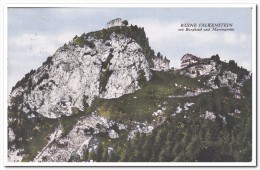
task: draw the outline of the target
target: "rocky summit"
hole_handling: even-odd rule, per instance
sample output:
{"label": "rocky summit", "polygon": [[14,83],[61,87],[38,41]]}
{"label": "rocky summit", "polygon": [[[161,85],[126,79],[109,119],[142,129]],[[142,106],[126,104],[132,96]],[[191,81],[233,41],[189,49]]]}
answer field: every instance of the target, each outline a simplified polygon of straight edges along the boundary
{"label": "rocky summit", "polygon": [[8,161],[13,162],[27,161],[42,162],[89,162],[93,161],[104,162],[131,162],[141,161],[145,162],[186,161],[250,161],[251,145],[251,134],[252,108],[251,104],[252,94],[252,77],[250,72],[239,66],[235,61],[223,62],[217,54],[203,59],[190,54],[185,55],[181,69],[169,69],[170,60],[158,52],[157,56],[150,46],[144,30],[135,25],[128,26],[128,22],[120,19],[114,20],[119,24],[109,24],[108,28],[94,32],[84,33],[80,36],[76,36],[68,43],[61,47],[36,70],[32,70],[14,86],[10,94],[8,104]]}
{"label": "rocky summit", "polygon": [[[141,47],[133,40],[122,35],[118,35],[112,33],[109,40],[103,42],[103,40],[92,37],[85,37],[75,38],[70,44],[58,49],[53,56],[49,57],[47,61],[38,69],[31,74],[28,78],[28,85],[26,82],[26,87],[18,86],[11,94],[11,98],[23,93],[24,101],[21,108],[25,113],[36,112],[45,117],[52,118],[56,118],[65,115],[67,116],[72,115],[72,108],[75,107],[83,111],[84,107],[83,104],[86,103],[90,105],[96,95],[102,98],[117,98],[125,94],[133,92],[140,88],[139,79],[144,78],[146,82],[151,78],[151,74],[148,63],[144,55],[141,51]],[[81,47],[73,42],[79,41],[78,39],[91,43],[91,45],[85,45]]]}

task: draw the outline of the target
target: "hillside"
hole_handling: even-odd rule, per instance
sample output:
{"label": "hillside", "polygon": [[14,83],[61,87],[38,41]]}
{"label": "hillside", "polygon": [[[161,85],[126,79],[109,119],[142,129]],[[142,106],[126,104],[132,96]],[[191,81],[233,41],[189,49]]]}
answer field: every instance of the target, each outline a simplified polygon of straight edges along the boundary
{"label": "hillside", "polygon": [[231,161],[240,162],[251,160],[252,114],[251,102],[252,98],[252,81],[250,73],[232,61],[228,63],[221,61],[218,55],[200,61],[179,70],[168,70],[160,71],[156,70],[155,59],[164,60],[160,53],[155,55],[145,34],[144,29],[132,26],[117,26],[95,32],[85,33],[80,36],[75,36],[73,40],[58,49],[41,67],[26,74],[24,78],[15,85],[10,95],[8,109],[8,145],[10,161],[60,162],[95,161],[143,161],[147,162],[154,161],[189,161],[193,162],[202,161]]}

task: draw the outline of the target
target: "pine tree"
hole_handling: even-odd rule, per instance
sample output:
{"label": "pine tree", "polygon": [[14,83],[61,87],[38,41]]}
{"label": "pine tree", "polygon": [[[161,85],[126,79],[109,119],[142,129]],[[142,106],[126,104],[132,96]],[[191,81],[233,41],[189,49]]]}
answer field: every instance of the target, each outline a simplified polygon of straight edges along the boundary
{"label": "pine tree", "polygon": [[101,155],[101,160],[102,162],[106,162],[108,159],[108,150],[107,145],[108,144],[104,143],[103,147],[102,151],[103,149],[102,157]]}
{"label": "pine tree", "polygon": [[96,161],[99,162],[102,160],[102,156],[103,152],[104,152],[102,143],[100,142],[99,141],[96,151]]}
{"label": "pine tree", "polygon": [[161,162],[165,162],[170,161],[169,158],[168,153],[169,155],[169,150],[166,149],[168,149],[165,144],[164,146],[160,152],[158,158],[159,161]]}
{"label": "pine tree", "polygon": [[158,161],[158,156],[160,153],[161,148],[164,143],[163,134],[163,129],[159,130],[159,131],[155,139],[155,141],[153,146],[154,150],[153,148],[152,160],[150,160],[154,162]]}
{"label": "pine tree", "polygon": [[153,153],[153,139],[152,135],[147,135],[146,139],[142,148],[143,152],[143,157],[144,161],[149,162],[150,162],[152,153]]}

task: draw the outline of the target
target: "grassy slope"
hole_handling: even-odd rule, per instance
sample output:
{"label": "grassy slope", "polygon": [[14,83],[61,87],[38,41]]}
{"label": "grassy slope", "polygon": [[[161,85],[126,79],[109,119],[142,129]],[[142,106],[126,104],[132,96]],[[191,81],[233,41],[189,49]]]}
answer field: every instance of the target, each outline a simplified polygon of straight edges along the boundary
{"label": "grassy slope", "polygon": [[[141,121],[141,122],[145,121],[152,122],[152,113],[158,109],[157,105],[162,105],[164,101],[170,101],[168,97],[169,95],[184,94],[185,92],[184,86],[188,89],[195,89],[204,86],[202,82],[198,82],[197,79],[192,79],[186,76],[177,75],[177,73],[173,71],[165,72],[159,72],[153,71],[153,78],[148,82],[139,90],[133,93],[124,95],[121,97],[114,99],[99,99],[94,102],[94,106],[101,108],[99,113],[104,116],[110,117],[110,118],[124,121],[125,119],[130,120]],[[176,107],[178,103],[174,102],[170,102],[174,105],[169,108]],[[175,84],[181,85],[183,87],[176,87]],[[182,99],[172,99],[173,101],[177,101]]]}
{"label": "grassy slope", "polygon": [[[115,99],[95,99],[92,106],[83,112],[75,111],[77,114],[67,117],[61,117],[58,121],[50,120],[38,120],[37,124],[41,127],[40,133],[30,133],[30,129],[36,126],[35,124],[25,126],[28,132],[27,139],[30,135],[33,137],[31,141],[22,143],[24,144],[26,157],[23,161],[31,161],[40,149],[41,150],[48,141],[46,139],[50,132],[60,124],[64,127],[64,134],[67,134],[73,127],[80,118],[82,116],[86,115],[94,110],[99,109],[99,114],[108,118],[120,121],[121,122],[126,123],[130,120],[143,122],[147,120],[149,124],[153,121],[152,113],[159,109],[157,105],[163,105],[164,100],[168,103],[166,105],[165,115],[169,117],[175,111],[177,106],[181,105],[182,108],[185,102],[191,102],[195,103],[190,110],[185,111],[175,117],[176,126],[182,128],[183,124],[188,121],[183,118],[184,114],[190,118],[187,120],[193,120],[190,126],[194,126],[201,123],[201,118],[198,116],[207,110],[212,111],[214,103],[219,102],[226,105],[226,110],[232,108],[231,105],[238,105],[243,113],[248,111],[250,108],[247,100],[243,99],[243,100],[234,99],[230,93],[229,93],[227,88],[218,89],[212,92],[194,97],[184,98],[168,98],[169,95],[185,94],[184,86],[188,89],[194,89],[204,87],[203,81],[198,82],[198,79],[203,80],[203,77],[192,79],[186,76],[182,76],[173,71],[165,72],[159,72],[153,71],[153,77],[150,81],[143,85],[142,89],[130,94],[125,95]],[[102,141],[107,142],[109,146],[119,145],[119,143],[125,143],[127,135],[124,131],[119,132],[120,138],[116,140],[109,139],[108,136],[100,137],[98,138]],[[174,83],[177,83],[181,87],[176,87]],[[230,118],[234,120],[239,118]],[[187,128],[192,130],[192,127]],[[218,111],[221,112],[223,108]]]}
{"label": "grassy slope", "polygon": [[[159,147],[168,151],[172,156],[165,160],[157,160],[159,156],[155,153],[153,161],[221,161],[235,161],[242,162],[251,160],[251,131],[250,133],[252,119],[251,98],[251,80],[246,81],[242,89],[242,93],[246,97],[242,99],[235,99],[227,87],[214,90],[211,92],[202,94],[194,97],[178,98],[168,98],[167,95],[185,94],[184,86],[194,89],[203,87],[203,81],[198,82],[197,79],[192,79],[185,76],[176,75],[176,72],[153,72],[154,76],[152,80],[147,83],[143,88],[131,94],[125,95],[117,99],[101,99],[96,101],[95,106],[101,107],[99,114],[115,119],[125,121],[125,120],[146,121],[151,122],[153,118],[151,114],[159,108],[157,106],[165,101],[168,103],[164,105],[167,109],[164,112],[167,118],[166,124],[155,129],[152,134],[147,136],[154,139],[161,133],[164,134]],[[141,155],[148,151],[140,149],[134,142],[127,141],[125,134],[120,134],[120,138],[111,140],[107,137],[100,137],[99,140],[114,148],[120,157],[114,161],[122,161],[122,155],[128,151],[132,158],[127,161],[151,161],[152,154],[148,160],[135,157],[137,151],[141,152]],[[186,102],[191,102],[195,104],[173,117],[170,116],[176,111],[176,107],[180,105],[183,109]],[[206,111],[214,112],[216,117],[214,121],[203,119],[200,115],[205,114]],[[234,113],[234,109],[239,109],[242,113],[231,116],[227,113]],[[170,141],[174,141],[170,143],[165,139],[170,132],[173,137]],[[140,140],[145,142],[147,137],[143,136]],[[175,83],[182,85],[182,88],[175,86]],[[167,150],[167,146],[171,146],[173,150]],[[225,116],[226,120],[224,122],[221,116]],[[206,79],[203,77],[199,77],[200,80]],[[127,151],[126,148],[133,148]],[[155,147],[151,144],[151,149]]]}

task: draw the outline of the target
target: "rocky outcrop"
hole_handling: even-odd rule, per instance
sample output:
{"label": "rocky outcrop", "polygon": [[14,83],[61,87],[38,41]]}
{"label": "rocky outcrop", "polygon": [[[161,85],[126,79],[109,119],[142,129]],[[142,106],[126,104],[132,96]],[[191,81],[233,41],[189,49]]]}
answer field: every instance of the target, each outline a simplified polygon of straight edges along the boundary
{"label": "rocky outcrop", "polygon": [[81,118],[75,125],[68,135],[64,136],[62,134],[62,127],[58,127],[49,137],[50,139],[48,143],[38,154],[33,161],[38,162],[68,162],[72,155],[78,155],[82,157],[84,152],[86,149],[90,149],[90,142],[94,136],[91,135],[100,133],[100,129],[96,125],[102,126],[103,129],[108,129],[115,123],[112,121],[110,121],[93,113],[91,115],[84,117]]}
{"label": "rocky outcrop", "polygon": [[76,37],[69,43],[58,49],[53,56],[49,57],[42,66],[19,82],[17,86],[10,94],[9,107],[12,108],[14,104],[12,101],[19,96],[23,101],[19,103],[19,107],[25,114],[38,113],[45,117],[52,118],[56,118],[62,115],[68,116],[73,114],[73,108],[77,108],[84,111],[84,107],[90,106],[95,97],[108,98],[116,98],[128,93],[132,93],[140,88],[140,81],[148,81],[151,77],[150,68],[140,45],[130,38],[127,38],[123,35],[119,35],[112,33],[109,39],[104,42],[104,40],[95,38],[90,36],[86,37]]}
{"label": "rocky outcrop", "polygon": [[153,62],[154,66],[153,70],[160,71],[168,71],[170,68],[169,64],[170,62],[171,61],[166,58],[163,58],[157,57],[153,59]]}
{"label": "rocky outcrop", "polygon": [[185,74],[192,78],[197,78],[195,77],[206,75],[213,74],[217,74],[219,69],[215,62],[210,62],[210,64],[194,64],[194,66],[189,66],[191,67],[186,68],[186,70]]}

